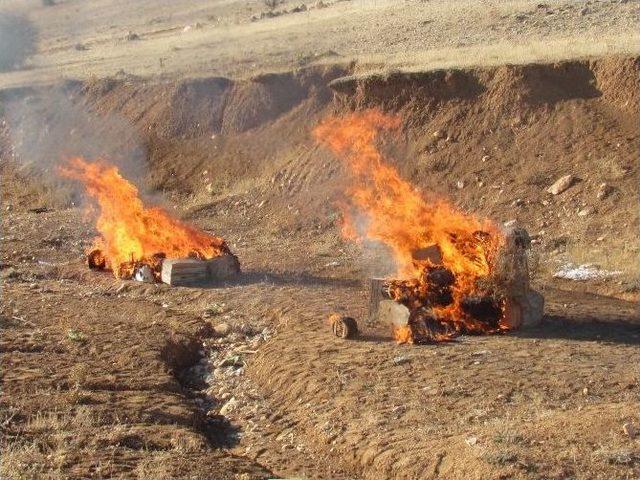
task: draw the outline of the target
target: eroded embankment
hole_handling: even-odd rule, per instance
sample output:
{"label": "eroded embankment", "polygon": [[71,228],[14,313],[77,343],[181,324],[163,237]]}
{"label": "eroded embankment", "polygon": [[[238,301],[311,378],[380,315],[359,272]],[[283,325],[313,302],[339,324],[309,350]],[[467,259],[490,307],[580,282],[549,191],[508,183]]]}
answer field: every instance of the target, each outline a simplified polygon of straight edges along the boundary
{"label": "eroded embankment", "polygon": [[[150,188],[186,198],[194,213],[221,212],[240,206],[248,217],[259,211],[257,226],[274,230],[331,228],[337,214],[332,202],[345,186],[340,164],[312,140],[310,131],[327,112],[377,107],[400,115],[403,119],[400,131],[386,140],[385,147],[402,174],[428,193],[449,198],[460,207],[501,222],[515,219],[524,224],[533,235],[547,274],[563,262],[596,263],[613,270],[636,263],[639,242],[633,233],[638,229],[637,195],[638,167],[634,154],[638,146],[637,124],[640,110],[637,58],[615,58],[544,65],[512,66],[406,74],[350,76],[348,67],[312,68],[284,74],[263,75],[250,81],[236,82],[222,78],[188,80],[178,83],[153,83],[134,78],[98,80],[66,87],[68,97],[100,115],[123,117],[134,126],[138,139],[148,150],[147,184]],[[545,189],[559,177],[568,174],[575,176],[574,186],[562,196],[550,196]],[[604,183],[609,193],[602,200],[597,196]],[[52,124],[59,120],[54,112],[49,117]]]}
{"label": "eroded embankment", "polygon": [[[376,107],[403,116],[399,134],[388,136],[382,147],[402,173],[425,191],[450,198],[458,207],[501,221],[517,219],[535,236],[535,250],[543,259],[540,277],[548,284],[554,267],[567,261],[600,263],[609,268],[625,270],[624,283],[604,282],[597,288],[619,295],[637,295],[638,213],[637,209],[638,149],[638,58],[621,58],[556,64],[352,77],[348,68],[312,69],[240,82],[217,78],[162,84],[127,78],[67,85],[63,93],[75,104],[104,116],[124,117],[148,152],[146,183],[187,207],[194,221],[248,243],[240,260],[271,270],[283,268],[302,273],[330,264],[318,247],[334,239],[337,210],[332,201],[344,190],[344,176],[338,161],[312,141],[310,131],[326,113]],[[280,290],[246,284],[229,291],[239,311],[251,302],[287,304],[281,330],[247,367],[246,374],[294,433],[327,464],[335,461],[341,470],[371,478],[402,477],[485,478],[494,475],[563,477],[591,472],[604,478],[624,477],[636,465],[627,445],[615,433],[637,404],[637,382],[627,360],[637,355],[631,334],[623,329],[613,335],[603,328],[578,339],[570,326],[530,335],[471,339],[460,345],[410,350],[390,344],[381,331],[366,331],[365,342],[335,344],[322,319],[329,305],[364,313],[366,298],[356,282],[368,274],[355,257],[344,256],[351,270],[337,270],[333,283],[313,277],[278,278]],[[551,315],[574,322],[590,318],[624,321],[633,309],[628,303],[548,292]],[[573,174],[577,182],[559,197],[544,191],[557,177]],[[4,107],[43,102],[33,91],[4,97]],[[276,472],[275,457],[259,451],[257,460]],[[8,185],[29,205],[27,188]],[[613,188],[602,200],[596,195],[602,182]],[[62,117],[53,111],[46,121],[54,125]],[[577,306],[567,318],[566,305]]]}

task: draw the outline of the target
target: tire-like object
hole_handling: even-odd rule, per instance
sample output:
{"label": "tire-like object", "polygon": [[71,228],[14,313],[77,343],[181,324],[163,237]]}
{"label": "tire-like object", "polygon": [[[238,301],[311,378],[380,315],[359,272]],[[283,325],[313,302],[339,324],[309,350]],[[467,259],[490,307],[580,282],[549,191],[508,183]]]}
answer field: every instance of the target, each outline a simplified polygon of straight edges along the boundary
{"label": "tire-like object", "polygon": [[330,318],[333,332],[336,336],[343,339],[347,339],[354,338],[358,333],[358,328],[356,320],[354,318],[345,316],[337,315],[332,315]]}

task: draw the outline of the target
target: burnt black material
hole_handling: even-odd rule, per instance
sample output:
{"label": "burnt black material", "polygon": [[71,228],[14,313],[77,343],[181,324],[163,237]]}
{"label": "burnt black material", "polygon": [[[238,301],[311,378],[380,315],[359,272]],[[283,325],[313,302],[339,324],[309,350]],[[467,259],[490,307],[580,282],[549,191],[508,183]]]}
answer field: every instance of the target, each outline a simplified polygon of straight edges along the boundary
{"label": "burnt black material", "polygon": [[502,315],[502,311],[499,304],[493,297],[485,296],[470,296],[463,299],[461,303],[461,307],[464,312],[472,318],[493,327],[497,327],[500,319]]}

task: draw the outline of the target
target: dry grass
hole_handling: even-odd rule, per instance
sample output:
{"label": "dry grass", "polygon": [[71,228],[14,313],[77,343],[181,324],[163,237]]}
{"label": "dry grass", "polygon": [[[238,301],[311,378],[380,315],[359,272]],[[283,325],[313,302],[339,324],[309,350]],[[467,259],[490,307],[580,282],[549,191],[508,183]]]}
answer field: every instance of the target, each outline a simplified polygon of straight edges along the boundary
{"label": "dry grass", "polygon": [[[529,42],[522,44],[507,42],[489,45],[480,45],[468,47],[435,49],[418,52],[413,51],[395,54],[391,56],[383,55],[364,55],[357,58],[359,65],[358,70],[366,74],[387,74],[391,70],[407,72],[419,72],[431,70],[453,68],[467,68],[510,64],[549,63],[570,59],[595,58],[616,55],[637,55],[640,51],[640,34],[573,39],[555,38]],[[371,65],[385,65],[384,70],[374,70]]]}
{"label": "dry grass", "polygon": [[49,412],[43,413],[39,412],[28,419],[26,423],[13,429],[13,434],[4,435],[1,446],[3,454],[0,458],[0,476],[4,479],[27,479],[38,478],[51,479],[66,478],[61,472],[69,454],[73,449],[74,437],[73,430],[92,428],[98,420],[94,416],[88,407],[79,407],[74,413]]}

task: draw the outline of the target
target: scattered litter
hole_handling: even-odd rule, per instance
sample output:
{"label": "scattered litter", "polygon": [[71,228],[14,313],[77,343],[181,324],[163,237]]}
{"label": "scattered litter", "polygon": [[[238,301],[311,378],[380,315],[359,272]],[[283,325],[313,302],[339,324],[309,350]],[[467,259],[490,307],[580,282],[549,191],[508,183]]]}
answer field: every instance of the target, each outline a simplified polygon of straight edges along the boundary
{"label": "scattered litter", "polygon": [[394,357],[393,362],[396,365],[400,365],[411,362],[410,361],[410,357],[405,356],[401,355],[401,356]]}
{"label": "scattered litter", "polygon": [[578,266],[569,263],[562,266],[558,271],[553,274],[554,278],[558,278],[572,280],[580,281],[596,279],[603,279],[622,274],[622,271],[610,271],[602,269],[594,264],[583,264]]}
{"label": "scattered litter", "polygon": [[136,270],[133,278],[137,281],[151,283],[155,283],[155,277],[151,268],[147,265],[144,265]]}

